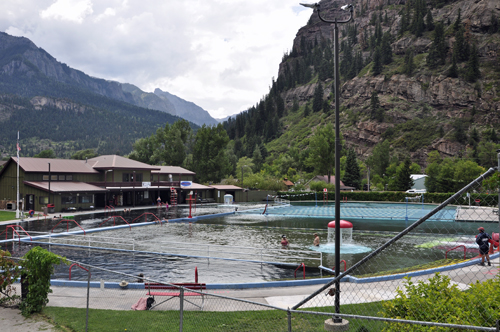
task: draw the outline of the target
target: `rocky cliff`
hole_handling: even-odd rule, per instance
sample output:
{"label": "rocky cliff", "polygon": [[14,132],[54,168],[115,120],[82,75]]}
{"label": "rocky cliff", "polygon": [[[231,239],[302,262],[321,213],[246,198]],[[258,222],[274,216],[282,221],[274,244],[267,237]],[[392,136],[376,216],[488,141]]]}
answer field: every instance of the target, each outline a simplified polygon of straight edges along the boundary
{"label": "rocky cliff", "polygon": [[[464,153],[468,147],[469,141],[458,142],[454,137],[457,121],[462,121],[467,135],[473,130],[481,131],[497,127],[500,122],[500,38],[498,31],[491,33],[495,17],[500,17],[500,4],[499,0],[427,1],[427,7],[435,21],[444,23],[447,49],[446,64],[437,68],[428,68],[427,59],[434,36],[433,32],[425,32],[420,38],[408,33],[399,34],[403,12],[408,5],[412,8],[416,1],[392,0],[363,0],[354,2],[355,6],[354,22],[349,25],[357,30],[358,42],[352,44],[353,52],[361,52],[365,66],[354,78],[341,80],[341,129],[348,146],[352,146],[363,159],[369,156],[374,146],[388,137],[394,150],[404,154],[410,152],[412,159],[425,166],[428,151],[437,150],[444,156],[456,156]],[[452,60],[453,49],[456,38],[453,33],[453,25],[459,15],[465,28],[465,37],[470,46],[475,45],[478,51],[481,76],[474,83],[467,80],[461,75],[452,78],[448,73]],[[294,41],[293,52],[280,66],[280,76],[308,55],[304,46],[324,42],[333,43],[333,25],[321,22],[314,12],[308,24],[299,30]],[[362,47],[363,37],[376,33],[373,18],[383,18],[382,33],[388,32],[392,35],[391,46],[394,59],[391,65],[385,66],[381,74],[373,75],[373,51]],[[324,89],[324,100],[328,99],[333,109],[332,78],[321,81],[300,85],[281,93],[289,110],[296,100],[301,105],[311,104],[317,84],[322,84]],[[423,139],[421,146],[409,148],[409,135],[405,136],[404,124],[411,121],[422,124],[422,130],[434,129],[426,135],[431,136],[439,129],[445,134],[428,140]],[[343,19],[348,15],[340,10],[341,2],[325,0],[320,2],[322,17]],[[382,121],[370,118],[370,99],[375,91],[385,115]],[[413,51],[415,69],[411,75],[403,73],[405,54],[410,47]],[[341,26],[340,43],[349,44],[347,26]],[[467,71],[467,62],[458,63],[459,74]],[[342,66],[344,51],[340,57]]]}

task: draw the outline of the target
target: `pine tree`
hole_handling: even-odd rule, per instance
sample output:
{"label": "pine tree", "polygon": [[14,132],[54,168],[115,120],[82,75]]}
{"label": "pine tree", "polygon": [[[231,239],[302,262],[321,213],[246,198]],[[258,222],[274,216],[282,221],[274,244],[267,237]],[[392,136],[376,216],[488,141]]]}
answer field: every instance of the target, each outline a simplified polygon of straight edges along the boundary
{"label": "pine tree", "polygon": [[313,100],[313,104],[312,108],[313,112],[320,112],[322,108],[323,102],[323,88],[321,83],[318,83],[315,89]]}
{"label": "pine tree", "polygon": [[359,189],[361,184],[361,176],[360,169],[359,165],[357,161],[356,154],[353,148],[349,148],[347,152],[345,171],[343,179],[344,184],[348,186],[355,187],[353,188]]}
{"label": "pine tree", "polygon": [[492,13],[491,16],[491,21],[490,26],[488,31],[490,34],[494,34],[494,33],[498,32],[499,28],[499,23],[498,19],[494,13]]}
{"label": "pine tree", "polygon": [[304,118],[309,116],[310,112],[310,110],[309,105],[306,105],[304,111]]}
{"label": "pine tree", "polygon": [[431,10],[429,7],[426,17],[426,27],[428,31],[430,31],[434,30],[434,22]]}
{"label": "pine tree", "polygon": [[460,25],[460,26],[455,34],[455,41],[453,45],[453,55],[455,55],[458,62],[460,62],[468,60],[469,55],[468,54],[468,45],[464,37],[464,30],[463,26]]}
{"label": "pine tree", "polygon": [[453,30],[456,32],[458,31],[461,26],[462,28],[461,19],[461,8],[459,8],[458,11],[458,15],[455,21],[453,26]]}
{"label": "pine tree", "polygon": [[399,169],[396,173],[396,180],[395,184],[396,188],[395,189],[399,191],[405,191],[409,189],[413,186],[414,183],[411,177],[411,162],[409,158],[407,158],[404,162],[401,169]]}
{"label": "pine tree", "polygon": [[471,53],[467,64],[466,79],[470,82],[475,82],[481,75],[479,65],[479,61],[477,49],[475,45],[476,44],[473,44]]}
{"label": "pine tree", "polygon": [[433,42],[430,48],[429,53],[427,57],[427,63],[430,68],[434,68],[440,65],[444,65],[447,51],[446,43],[445,42],[444,28],[443,23],[439,22],[435,24],[434,38]]}
{"label": "pine tree", "polygon": [[452,64],[450,68],[449,67],[448,75],[449,77],[456,78],[458,77],[458,70],[456,61],[456,57],[454,53],[452,56]]}
{"label": "pine tree", "polygon": [[381,62],[385,65],[389,65],[392,61],[392,48],[390,42],[391,36],[389,32],[387,32],[383,35],[382,39],[381,48]]}
{"label": "pine tree", "polygon": [[376,47],[374,52],[373,59],[373,65],[372,72],[373,76],[375,76],[379,75],[382,71],[382,61],[379,47]]}
{"label": "pine tree", "polygon": [[384,109],[380,106],[380,102],[378,97],[378,93],[375,91],[373,91],[371,96],[370,103],[370,118],[377,121],[382,122],[384,117]]}
{"label": "pine tree", "polygon": [[404,66],[404,73],[409,76],[412,76],[413,72],[414,72],[415,66],[413,59],[414,57],[413,52],[413,48],[408,48],[405,55]]}

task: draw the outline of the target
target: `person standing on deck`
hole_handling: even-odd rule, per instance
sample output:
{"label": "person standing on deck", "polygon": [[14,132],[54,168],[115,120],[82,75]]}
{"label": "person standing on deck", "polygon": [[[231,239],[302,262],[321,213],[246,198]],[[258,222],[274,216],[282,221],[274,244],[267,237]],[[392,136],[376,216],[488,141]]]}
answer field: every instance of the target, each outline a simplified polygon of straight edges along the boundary
{"label": "person standing on deck", "polygon": [[479,233],[476,237],[476,242],[479,246],[479,252],[481,256],[482,262],[478,265],[484,266],[485,264],[485,258],[486,256],[488,266],[492,266],[491,265],[489,254],[489,241],[492,239],[490,235],[486,233],[485,232],[483,227],[479,227],[478,229]]}

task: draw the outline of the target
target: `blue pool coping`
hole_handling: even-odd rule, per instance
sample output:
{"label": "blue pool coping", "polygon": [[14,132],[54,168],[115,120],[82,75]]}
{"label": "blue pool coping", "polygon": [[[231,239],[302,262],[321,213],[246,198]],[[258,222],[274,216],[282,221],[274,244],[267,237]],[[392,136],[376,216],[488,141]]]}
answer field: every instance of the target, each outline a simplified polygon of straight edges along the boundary
{"label": "blue pool coping", "polygon": [[[334,277],[324,278],[281,281],[258,282],[238,283],[213,283],[205,285],[207,290],[228,289],[246,289],[301,286],[320,285],[326,284],[334,279]],[[349,275],[347,275],[341,279],[341,282],[360,283],[371,283],[402,279],[406,277],[414,277],[438,273],[466,267],[478,264],[482,260],[479,258],[475,258],[464,262],[451,265],[405,273],[373,277],[359,278]],[[51,286],[66,287],[87,287],[88,281],[71,281],[55,279],[51,281]],[[123,289],[145,289],[144,283],[130,283]],[[104,288],[113,289],[120,289],[119,282],[104,282]],[[99,281],[90,281],[90,288],[101,288],[101,282]],[[334,273],[332,269],[321,266],[319,268],[327,272]],[[490,255],[490,259],[494,259],[499,257],[500,253]]]}

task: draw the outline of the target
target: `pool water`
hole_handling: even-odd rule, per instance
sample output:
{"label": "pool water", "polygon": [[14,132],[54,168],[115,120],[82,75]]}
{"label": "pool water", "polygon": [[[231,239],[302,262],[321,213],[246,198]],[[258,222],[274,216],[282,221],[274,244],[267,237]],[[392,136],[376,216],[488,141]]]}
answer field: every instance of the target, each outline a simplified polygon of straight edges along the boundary
{"label": "pool water", "polygon": [[[132,242],[135,250],[159,253],[153,254],[123,252],[43,245],[52,251],[73,260],[115,271],[136,275],[142,273],[149,277],[172,282],[194,282],[194,269],[198,269],[200,282],[217,283],[254,282],[293,278],[295,267],[234,260],[220,260],[213,257],[235,259],[297,263],[303,262],[308,266],[319,266],[318,251],[322,253],[322,265],[333,268],[335,256],[334,244],[327,242],[327,226],[333,217],[292,217],[273,214],[264,215],[260,212],[251,214],[237,214],[200,220],[195,223],[173,223],[121,229],[89,234],[84,238],[96,240],[102,248],[129,249]],[[444,258],[445,249],[461,241],[471,242],[478,224],[429,220],[383,252],[378,259],[367,262],[357,274],[361,274],[423,264]],[[353,224],[352,242],[341,247],[341,258],[349,267],[386,242],[407,226],[406,220],[371,218],[348,218]],[[106,215],[96,213],[76,217],[76,221],[85,229],[95,228],[106,219]],[[50,231],[59,221],[24,222],[20,225],[29,232]],[[186,208],[171,209],[166,217],[165,211],[149,210],[169,219],[186,217],[189,212]],[[13,251],[17,257],[30,249],[30,245],[14,243],[3,244],[3,249]],[[232,211],[215,206],[197,207],[193,214],[198,215]],[[118,278],[114,274],[104,271],[92,271],[92,280]],[[68,279],[68,266],[61,266],[56,269],[55,278]],[[72,269],[72,279],[86,279],[86,272]],[[134,211],[129,214],[120,214],[129,222],[145,211]],[[290,242],[290,250],[282,249],[280,243],[283,233]],[[321,240],[320,248],[312,247],[313,233],[318,233]],[[66,232],[66,223],[61,223],[53,232]],[[308,276],[320,276],[318,269],[306,272]],[[69,224],[70,231],[80,230],[79,226]],[[264,204],[247,206],[263,210]],[[424,244],[432,241],[442,244],[429,246]],[[112,221],[108,221],[102,226],[112,226]],[[296,253],[296,249],[306,253]],[[180,257],[184,255],[198,257]]]}

